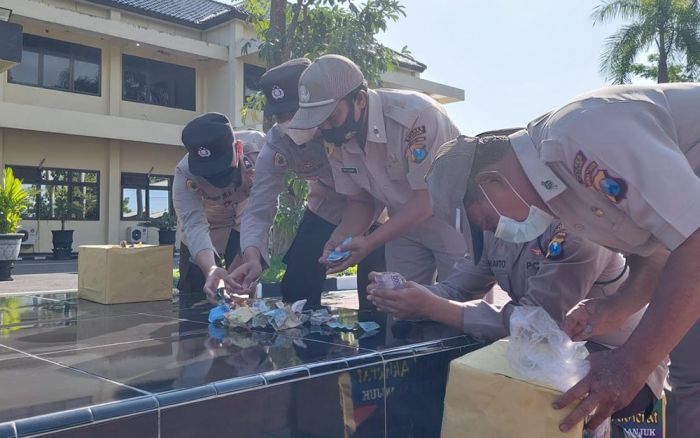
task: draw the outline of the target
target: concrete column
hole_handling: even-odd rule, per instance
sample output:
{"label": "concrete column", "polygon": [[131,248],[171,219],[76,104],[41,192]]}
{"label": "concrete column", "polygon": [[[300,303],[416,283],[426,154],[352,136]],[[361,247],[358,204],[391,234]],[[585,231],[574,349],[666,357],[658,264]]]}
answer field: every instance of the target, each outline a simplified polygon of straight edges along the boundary
{"label": "concrete column", "polygon": [[107,229],[105,234],[107,237],[107,243],[116,244],[124,240],[119,231],[120,226],[121,204],[121,142],[118,140],[109,140],[109,150],[108,173],[106,180],[107,186]]}
{"label": "concrete column", "polygon": [[0,129],[0,169],[4,170],[5,165],[4,144],[4,139],[5,129],[1,128]]}
{"label": "concrete column", "polygon": [[108,90],[109,115],[120,117],[120,112],[122,97],[122,49],[120,45],[116,44],[112,44],[109,49],[109,53],[108,72],[107,76],[109,85]]}
{"label": "concrete column", "polygon": [[4,100],[5,88],[7,81],[8,77],[8,73],[7,72],[3,72],[1,73],[0,74],[0,102]]}

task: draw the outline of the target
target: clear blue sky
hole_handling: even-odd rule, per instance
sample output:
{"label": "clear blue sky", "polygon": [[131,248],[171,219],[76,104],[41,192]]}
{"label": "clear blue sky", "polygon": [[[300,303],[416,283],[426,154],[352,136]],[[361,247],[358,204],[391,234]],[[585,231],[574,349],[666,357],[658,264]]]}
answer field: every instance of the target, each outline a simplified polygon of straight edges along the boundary
{"label": "clear blue sky", "polygon": [[408,16],[393,24],[379,39],[386,45],[397,50],[407,45],[413,56],[429,66],[421,77],[465,89],[465,102],[448,104],[446,108],[463,133],[472,134],[491,129],[522,126],[532,119],[564,103],[570,98],[585,91],[606,85],[604,77],[599,73],[599,60],[606,38],[620,27],[620,23],[593,26],[590,15],[599,0],[430,0],[402,0]]}

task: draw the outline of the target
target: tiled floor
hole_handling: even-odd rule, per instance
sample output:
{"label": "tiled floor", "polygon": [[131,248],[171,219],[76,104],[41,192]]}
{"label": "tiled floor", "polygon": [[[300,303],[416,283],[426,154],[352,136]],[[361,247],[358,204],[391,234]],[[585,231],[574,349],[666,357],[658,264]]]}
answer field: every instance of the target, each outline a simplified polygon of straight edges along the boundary
{"label": "tiled floor", "polygon": [[479,346],[464,335],[437,324],[394,321],[383,314],[345,309],[331,309],[345,322],[371,319],[382,325],[379,331],[370,335],[308,326],[277,333],[265,330],[229,330],[209,325],[206,319],[210,305],[184,295],[176,304],[169,301],[105,306],[81,300],[71,293],[40,296],[25,295],[0,298],[0,436],[80,437],[84,436],[181,437],[216,436],[313,437],[438,436],[448,361]]}

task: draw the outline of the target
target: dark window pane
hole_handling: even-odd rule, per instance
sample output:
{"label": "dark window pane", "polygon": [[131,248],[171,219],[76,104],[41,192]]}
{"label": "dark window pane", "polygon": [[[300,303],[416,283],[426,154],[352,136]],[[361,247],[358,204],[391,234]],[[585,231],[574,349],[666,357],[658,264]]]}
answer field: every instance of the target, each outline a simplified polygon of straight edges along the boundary
{"label": "dark window pane", "polygon": [[151,62],[149,70],[150,80],[150,98],[149,103],[164,106],[174,106],[174,79],[172,73],[168,67],[168,64],[157,62]]}
{"label": "dark window pane", "polygon": [[257,92],[262,90],[259,83],[261,77],[266,71],[264,68],[249,64],[244,64],[244,103],[247,98],[253,95]]}
{"label": "dark window pane", "polygon": [[121,178],[121,184],[124,186],[133,186],[144,187],[144,188],[148,186],[148,175],[144,174],[122,173]]}
{"label": "dark window pane", "polygon": [[64,55],[60,54],[54,54],[44,53],[43,72],[43,86],[49,88],[65,89],[66,90],[70,89],[70,59]]}
{"label": "dark window pane", "polygon": [[157,218],[161,216],[165,213],[169,213],[169,192],[166,190],[149,189],[149,194],[149,218]]}
{"label": "dark window pane", "polygon": [[147,90],[146,60],[141,58],[125,55],[123,57],[123,99],[138,102],[146,102]]}
{"label": "dark window pane", "polygon": [[184,67],[178,67],[175,77],[175,95],[176,99],[175,106],[178,108],[194,111],[196,107],[196,76],[195,69]]}
{"label": "dark window pane", "polygon": [[94,62],[75,59],[74,64],[74,91],[79,92],[99,95],[100,91],[99,89],[100,79],[100,64]]}
{"label": "dark window pane", "polygon": [[38,184],[41,180],[41,174],[39,169],[35,167],[13,166],[6,166],[12,168],[15,177],[21,179],[23,183],[28,184]]}
{"label": "dark window pane", "polygon": [[39,85],[39,53],[25,48],[22,52],[22,62],[9,71],[9,81],[23,84],[34,85]]}

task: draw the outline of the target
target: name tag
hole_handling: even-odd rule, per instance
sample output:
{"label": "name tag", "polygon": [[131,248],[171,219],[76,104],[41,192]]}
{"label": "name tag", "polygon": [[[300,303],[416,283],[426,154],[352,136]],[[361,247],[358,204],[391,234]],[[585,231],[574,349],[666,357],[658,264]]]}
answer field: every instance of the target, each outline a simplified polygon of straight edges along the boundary
{"label": "name tag", "polygon": [[358,169],[356,168],[348,167],[345,167],[341,168],[342,173],[356,174],[358,173]]}

